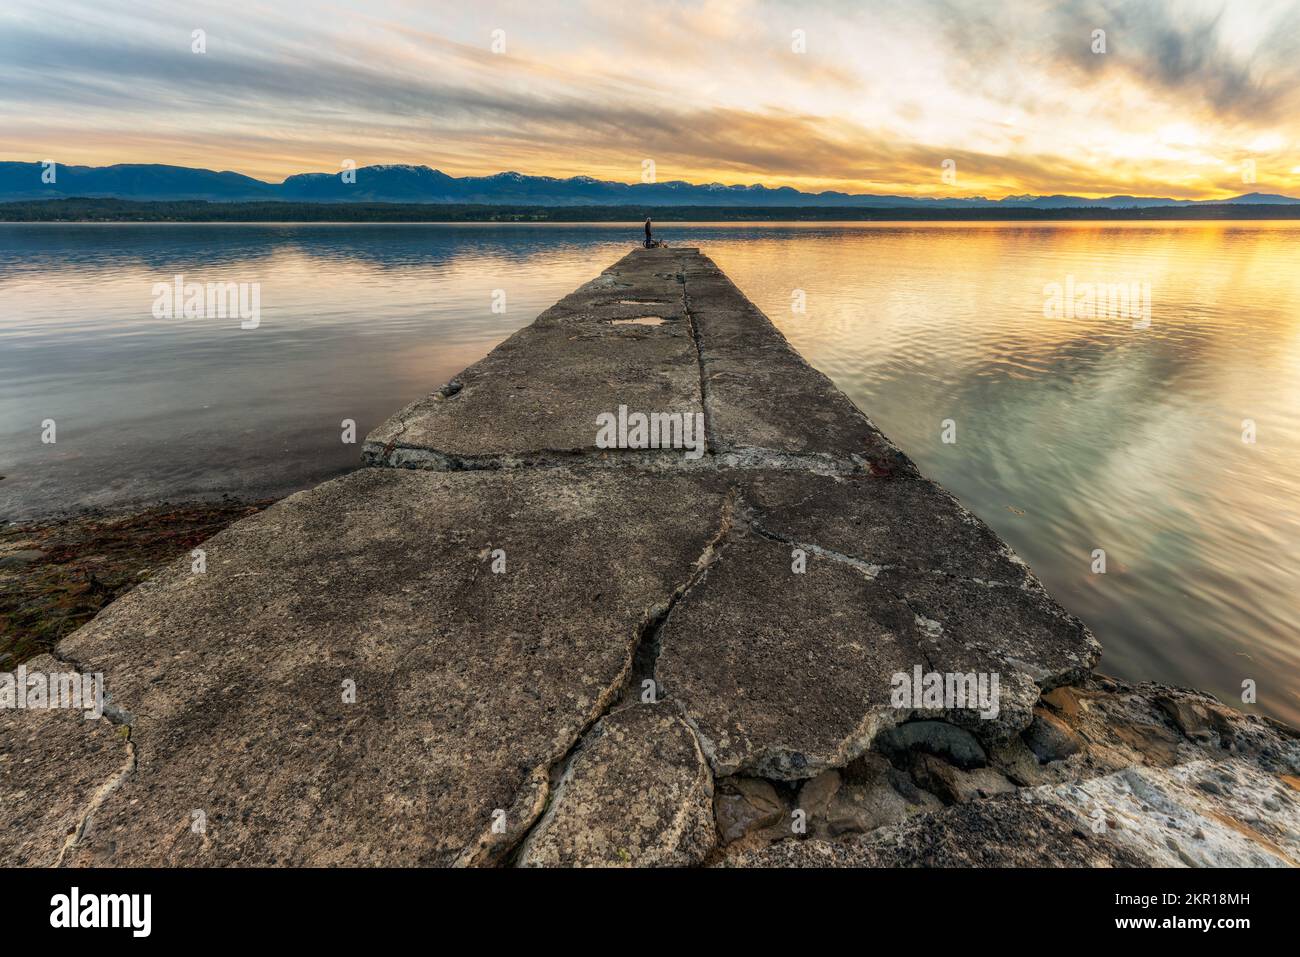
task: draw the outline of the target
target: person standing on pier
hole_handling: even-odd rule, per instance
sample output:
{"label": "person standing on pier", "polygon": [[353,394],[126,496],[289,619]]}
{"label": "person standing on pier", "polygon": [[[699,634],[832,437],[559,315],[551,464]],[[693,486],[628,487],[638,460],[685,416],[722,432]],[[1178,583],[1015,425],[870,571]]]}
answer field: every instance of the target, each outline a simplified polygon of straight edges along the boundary
{"label": "person standing on pier", "polygon": [[648,215],[645,222],[645,247],[649,249],[652,245],[652,226],[650,217]]}

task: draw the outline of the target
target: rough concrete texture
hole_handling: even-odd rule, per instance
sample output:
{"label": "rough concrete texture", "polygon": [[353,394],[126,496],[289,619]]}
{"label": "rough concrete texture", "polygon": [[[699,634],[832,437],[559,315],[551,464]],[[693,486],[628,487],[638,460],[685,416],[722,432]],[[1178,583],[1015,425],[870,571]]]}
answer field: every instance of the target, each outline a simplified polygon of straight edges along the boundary
{"label": "rough concrete texture", "polygon": [[[109,717],[89,718],[80,710],[0,710],[0,864],[49,867],[61,862],[68,845],[81,834],[88,819],[134,766],[134,750],[125,727],[115,725]],[[78,669],[46,654],[26,661],[27,674],[65,674]]]}
{"label": "rough concrete texture", "polygon": [[[1289,804],[1267,782],[1300,783],[1297,733],[1180,689],[1126,685],[1091,674],[1100,648],[989,528],[924,476],[845,397],[794,352],[767,319],[697,250],[634,251],[547,312],[449,385],[404,410],[368,437],[364,470],[288,499],[207,541],[207,573],[193,574],[187,557],[114,604],[57,648],[58,658],[105,674],[113,711],[101,722],[42,712],[0,712],[0,861],[72,864],[748,864],[1127,864],[1183,858],[1153,842],[1159,822],[1133,804],[1140,785],[1187,810],[1167,814],[1212,837],[1183,851],[1194,861],[1295,860]],[[703,410],[710,449],[697,461],[678,450],[596,450],[596,415],[622,407],[647,413]],[[995,715],[977,702],[895,701],[896,679],[921,672],[999,678]],[[1232,761],[1237,810],[1187,802],[1195,782],[1164,770],[1202,761],[1207,771]],[[1079,823],[1078,793],[1111,802],[1129,831],[1097,834]],[[1240,844],[1243,827],[1275,846]]]}
{"label": "rough concrete texture", "polygon": [[[733,522],[718,559],[665,622],[658,671],[667,692],[686,704],[717,774],[755,773],[778,779],[800,779],[846,763],[864,751],[878,732],[925,710],[895,708],[891,692],[895,675],[922,671],[999,676],[999,701],[996,715],[972,707],[932,711],[991,740],[1005,740],[1029,725],[1040,690],[1084,675],[1101,650],[1086,628],[1052,601],[1025,568],[986,527],[929,482],[922,480],[741,472],[733,475],[753,513]],[[805,554],[806,570],[794,574],[795,549]],[[911,510],[890,509],[902,501],[921,506]],[[896,484],[927,487],[893,491]]]}
{"label": "rough concrete texture", "polygon": [[671,613],[660,633],[661,650],[656,673],[666,696],[683,703],[696,726],[706,755],[718,775],[741,773],[782,780],[808,778],[828,768],[842,766],[867,749],[878,731],[904,717],[890,706],[890,675],[922,660],[915,636],[915,615],[851,567],[812,555],[805,574],[792,574],[789,548],[750,535],[733,534],[701,581]]}
{"label": "rough concrete texture", "polygon": [[[876,475],[915,475],[915,467],[827,378],[804,361],[766,317],[697,249],[656,248],[632,252],[544,313],[450,383],[397,413],[367,436],[362,454],[369,463],[438,469],[538,463],[595,449],[596,415],[626,405],[630,411],[705,412],[710,448],[758,462],[782,454],[819,458],[829,467],[868,467]],[[620,324],[644,317],[664,318],[661,325]]]}
{"label": "rough concrete texture", "polygon": [[1223,867],[1300,866],[1300,794],[1285,782],[1245,761],[1233,760],[1202,760],[1168,768],[1139,767],[1076,783],[1048,786],[1027,792],[1034,800],[1065,806],[1093,827],[1158,866]]}
{"label": "rough concrete texture", "polygon": [[957,805],[843,841],[787,840],[719,860],[720,865],[737,867],[1013,867],[1069,866],[1074,867],[1135,867],[1149,864],[1143,857],[1103,835],[1093,835],[1080,828],[1075,816],[1063,808],[1028,800],[1020,795],[1004,795],[986,800]]}
{"label": "rough concrete texture", "polygon": [[693,733],[674,706],[636,705],[614,712],[599,722],[573,757],[555,791],[552,804],[522,848],[519,863],[526,866],[686,866],[702,862],[717,841],[712,807],[713,778]]}
{"label": "rough concrete texture", "polygon": [[[453,475],[368,468],[286,500],[207,542],[207,574],[192,574],[188,559],[135,590],[63,644],[86,669],[106,672],[114,702],[128,713],[138,766],[95,814],[74,859],[81,864],[442,864],[487,862],[509,851],[538,816],[548,795],[548,773],[624,688],[641,633],[689,578],[720,522],[723,498],[684,476],[644,486],[609,469],[569,475],[560,470]],[[195,809],[206,816],[206,834],[190,831]],[[494,574],[492,550],[505,550],[505,572]],[[344,701],[345,682],[355,682],[355,704]]]}

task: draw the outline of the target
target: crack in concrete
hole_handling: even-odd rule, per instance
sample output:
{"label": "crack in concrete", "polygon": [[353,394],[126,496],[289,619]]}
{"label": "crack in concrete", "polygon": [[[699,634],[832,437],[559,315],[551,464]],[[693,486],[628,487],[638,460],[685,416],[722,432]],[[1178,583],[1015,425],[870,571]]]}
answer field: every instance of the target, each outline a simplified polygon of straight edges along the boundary
{"label": "crack in concrete", "polygon": [[615,449],[552,449],[470,456],[461,456],[421,447],[399,446],[389,443],[366,443],[362,450],[362,463],[366,467],[408,468],[440,472],[580,467],[637,469],[652,472],[717,472],[751,470],[794,471],[825,476],[856,476],[868,474],[866,465],[860,458],[839,459],[820,453],[792,453],[756,447],[734,448],[724,452],[708,451],[698,459],[687,459],[681,449],[639,450]]}
{"label": "crack in concrete", "polygon": [[[733,488],[723,502],[717,532],[705,545],[686,580],[676,587],[665,602],[652,606],[643,617],[632,652],[616,679],[601,696],[593,715],[583,726],[568,749],[544,769],[539,767],[533,773],[544,770],[544,784],[530,822],[509,845],[496,852],[481,853],[485,842],[481,837],[476,846],[480,853],[462,852],[457,865],[470,865],[485,862],[515,864],[521,857],[528,842],[544,821],[551,817],[561,795],[565,778],[594,728],[609,714],[637,705],[641,670],[648,666],[651,681],[658,655],[659,633],[674,608],[706,575],[709,568],[717,559],[733,526],[737,496]],[[655,704],[663,703],[655,687]]]}
{"label": "crack in concrete", "polygon": [[868,580],[875,581],[880,572],[888,566],[871,563],[855,557],[810,543],[802,542],[787,536],[772,532],[751,517],[747,521],[754,532],[760,537],[775,543],[787,545],[853,568]]}
{"label": "crack in concrete", "polygon": [[[94,816],[135,770],[138,762],[137,747],[131,739],[131,715],[105,700],[102,717],[96,720],[106,720],[109,724],[123,729],[123,743],[127,755],[120,768],[102,784],[91,797],[81,814],[75,829],[66,837],[54,863],[54,868],[63,866],[65,859],[82,841],[93,820]],[[91,673],[80,663],[60,652],[57,647],[48,652],[54,659],[82,674]]]}
{"label": "crack in concrete", "polygon": [[[895,563],[876,563],[863,558],[823,547],[809,542],[804,542],[771,530],[750,515],[747,519],[749,525],[759,536],[774,542],[789,545],[830,560],[853,567],[870,580],[875,581],[882,571],[896,571],[917,575],[923,575],[974,584],[988,588],[1025,589],[1025,582],[1008,582],[963,576],[940,569],[925,568]],[[892,594],[896,592],[880,583]]]}
{"label": "crack in concrete", "polygon": [[644,688],[643,682],[647,680],[654,682],[656,704],[660,700],[658,683],[655,675],[659,656],[662,649],[661,636],[662,630],[675,607],[706,577],[711,566],[718,560],[734,526],[739,499],[737,489],[731,488],[728,492],[723,504],[718,531],[706,545],[686,583],[677,590],[661,614],[638,643],[637,653],[634,657],[634,668],[624,692],[624,703],[628,703],[629,696],[635,697],[638,688]]}
{"label": "crack in concrete", "polygon": [[682,305],[695,348],[700,382],[701,407],[704,415],[706,451],[712,454],[716,449],[716,442],[712,435],[709,386],[704,364],[702,337],[695,314],[691,307],[685,273],[678,273],[678,280],[681,286]]}

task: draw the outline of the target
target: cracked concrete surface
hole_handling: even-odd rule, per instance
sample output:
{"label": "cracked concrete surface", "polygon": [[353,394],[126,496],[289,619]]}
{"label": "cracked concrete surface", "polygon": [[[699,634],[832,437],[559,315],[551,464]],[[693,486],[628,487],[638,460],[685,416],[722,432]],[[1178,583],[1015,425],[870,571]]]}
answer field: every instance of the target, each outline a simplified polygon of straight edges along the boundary
{"label": "cracked concrete surface", "polygon": [[713,778],[693,732],[674,707],[667,704],[634,704],[604,717],[571,760],[557,788],[551,807],[523,844],[519,860],[521,866],[687,866],[701,863],[717,842],[712,808]]}
{"label": "cracked concrete surface", "polygon": [[[207,574],[192,574],[187,558],[135,589],[61,644],[59,655],[104,675],[120,726],[61,713],[0,711],[0,859],[10,863],[217,865],[640,865],[836,863],[963,864],[966,842],[988,840],[981,862],[1045,864],[1137,863],[1151,850],[1116,839],[1079,843],[1068,803],[1030,795],[1158,760],[1161,767],[1205,758],[1205,742],[1227,742],[1270,775],[1300,771],[1295,739],[1169,691],[1169,718],[1151,695],[1085,691],[1101,649],[994,533],[917,468],[696,249],[638,249],[562,300],[457,378],[394,415],[366,438],[363,470],[287,499],[209,540]],[[696,461],[673,449],[597,449],[597,416],[624,405],[635,412],[703,412],[708,452]],[[998,716],[966,708],[899,707],[890,699],[893,676],[914,670],[1000,675]],[[1287,804],[1257,781],[1251,800],[1279,802],[1275,844],[1293,858]],[[790,840],[789,814],[812,811],[813,831]],[[900,725],[902,746],[883,754],[880,733]],[[944,755],[979,755],[955,767]]]}
{"label": "cracked concrete surface", "polygon": [[[185,559],[129,594],[63,644],[87,668],[106,673],[115,700],[132,713],[137,765],[97,812],[68,862],[79,864],[478,864],[504,857],[539,814],[547,797],[549,771],[621,693],[650,613],[688,579],[715,533],[725,498],[687,477],[669,477],[648,489],[612,471],[446,474],[365,468],[287,500],[207,542],[207,574],[194,575]],[[206,814],[206,841],[189,830],[194,809]],[[494,575],[490,549],[505,549],[506,571]],[[344,701],[344,682],[355,682],[355,703]],[[647,510],[663,516],[649,529],[641,519]]]}

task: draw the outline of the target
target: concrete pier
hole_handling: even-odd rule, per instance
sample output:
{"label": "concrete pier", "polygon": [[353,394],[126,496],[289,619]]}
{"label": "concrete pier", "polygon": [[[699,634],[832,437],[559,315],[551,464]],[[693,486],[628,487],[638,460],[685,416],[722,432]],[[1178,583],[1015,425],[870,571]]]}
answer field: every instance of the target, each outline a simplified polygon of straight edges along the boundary
{"label": "concrete pier", "polygon": [[[0,860],[15,865],[622,865],[1296,863],[1300,858],[1300,742],[1293,731],[1190,692],[1094,676],[1100,645],[986,525],[917,469],[828,379],[810,367],[713,263],[693,248],[636,250],[552,307],[470,369],[381,424],[365,441],[362,470],[287,499],[207,541],[204,572],[187,557],[130,592],[28,669],[103,672],[110,699],[100,720],[58,710],[0,710]],[[602,417],[635,434],[635,415],[661,423],[703,420],[703,454],[631,433],[612,445],[599,432]],[[993,702],[922,697],[920,683],[931,676],[972,682],[997,681]],[[1202,837],[1171,847],[1161,834],[1171,813]],[[1217,799],[1204,781],[1231,776],[1238,802]]]}

